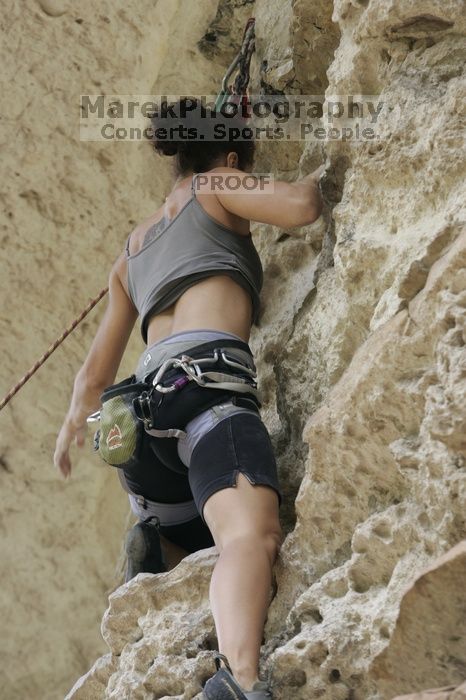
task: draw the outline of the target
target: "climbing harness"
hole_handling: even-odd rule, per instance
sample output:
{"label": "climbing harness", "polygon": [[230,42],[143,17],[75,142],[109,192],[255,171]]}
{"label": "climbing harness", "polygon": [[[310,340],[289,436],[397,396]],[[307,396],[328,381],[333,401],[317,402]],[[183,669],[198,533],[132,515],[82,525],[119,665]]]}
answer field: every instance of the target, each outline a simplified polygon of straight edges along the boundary
{"label": "climbing harness", "polygon": [[[251,17],[247,21],[243,35],[241,49],[227,70],[223,79],[221,89],[217,97],[214,110],[219,112],[224,104],[242,105],[239,115],[246,119],[249,117],[249,108],[247,92],[250,76],[250,66],[252,55],[255,49],[255,18]],[[2,410],[59,346],[105,295],[109,291],[107,286],[92,300],[81,313],[28,371],[10,390],[0,402],[0,411]],[[232,85],[227,83],[236,71],[237,74]]]}
{"label": "climbing harness", "polygon": [[93,299],[89,303],[76,319],[70,325],[54,342],[49,348],[18,382],[11,389],[0,402],[0,411],[4,408],[15,395],[45,362],[66,338],[79,324],[105,295],[109,291],[107,286]]}
{"label": "climbing harness", "polygon": [[207,342],[166,360],[147,375],[143,382],[137,382],[134,375],[106,389],[101,397],[102,409],[88,417],[89,423],[100,419],[100,427],[95,436],[95,448],[107,463],[123,469],[129,469],[139,463],[144,434],[157,438],[152,444],[154,452],[168,468],[185,474],[187,469],[178,454],[176,439],[186,437],[185,427],[187,423],[202,412],[224,400],[231,400],[236,405],[252,409],[258,412],[261,405],[255,370],[245,359],[244,342],[231,340],[226,347],[218,347],[219,340]]}
{"label": "climbing harness", "polygon": [[[239,114],[246,118],[250,116],[248,108],[247,89],[250,77],[250,66],[252,55],[255,49],[255,18],[248,18],[243,36],[241,49],[230,65],[226,72],[222,81],[221,91],[218,94],[215,105],[215,112],[220,111],[223,105],[231,104],[242,105],[242,109]],[[229,80],[235,71],[239,71],[234,81],[233,85],[227,85]]]}

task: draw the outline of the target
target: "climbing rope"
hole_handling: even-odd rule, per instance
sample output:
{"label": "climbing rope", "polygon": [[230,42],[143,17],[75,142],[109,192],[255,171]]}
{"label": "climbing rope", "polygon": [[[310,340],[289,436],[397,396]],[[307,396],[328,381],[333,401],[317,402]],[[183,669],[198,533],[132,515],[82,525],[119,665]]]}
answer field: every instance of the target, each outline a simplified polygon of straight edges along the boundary
{"label": "climbing rope", "polygon": [[[243,36],[241,49],[229,67],[222,81],[222,86],[216,100],[215,111],[220,110],[224,103],[242,103],[247,110],[247,89],[250,77],[250,66],[252,55],[255,49],[255,18],[249,18],[246,24]],[[93,299],[89,303],[81,313],[49,348],[21,379],[17,382],[0,402],[0,412],[24,385],[37,371],[66,338],[70,334],[105,295],[109,291],[107,286]],[[236,70],[237,74],[232,85],[226,84]]]}
{"label": "climbing rope", "polygon": [[[222,81],[222,86],[215,103],[215,111],[219,111],[225,103],[239,104],[240,101],[246,108],[247,104],[247,89],[250,77],[250,66],[252,55],[255,49],[255,18],[249,18],[246,24],[243,36],[241,48],[239,52],[228,68]],[[237,75],[232,85],[228,85],[228,81],[236,70]]]}
{"label": "climbing rope", "polygon": [[108,291],[108,287],[102,289],[98,296],[91,300],[84,310],[80,314],[40,358],[7,394],[0,402],[0,411],[4,408],[13,397],[46,361],[65,339],[87,315],[101,299],[105,296]]}

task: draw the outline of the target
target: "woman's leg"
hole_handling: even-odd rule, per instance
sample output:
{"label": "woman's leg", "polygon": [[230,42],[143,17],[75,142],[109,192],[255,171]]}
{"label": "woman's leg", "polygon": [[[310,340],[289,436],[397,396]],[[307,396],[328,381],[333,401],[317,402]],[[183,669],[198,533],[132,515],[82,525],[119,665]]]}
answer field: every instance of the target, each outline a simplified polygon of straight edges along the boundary
{"label": "woman's leg", "polygon": [[178,525],[168,526],[161,525],[159,528],[160,539],[164,560],[169,570],[173,568],[186,556],[191,553],[214,546],[214,542],[211,534],[207,526],[199,516],[192,520]]}
{"label": "woman's leg", "polygon": [[190,553],[187,550],[180,547],[159,533],[160,544],[164,563],[168,571],[174,568]]}
{"label": "woman's leg", "polygon": [[214,493],[206,502],[203,513],[219,551],[219,557],[212,576],[210,590],[211,607],[215,622],[220,652],[228,658],[235,678],[244,690],[249,690],[257,679],[260,648],[263,635],[263,629],[270,600],[273,567],[282,539],[282,534],[279,519],[279,506],[277,494],[271,487],[252,485],[244,475],[239,473],[236,487],[225,488]]}
{"label": "woman's leg", "polygon": [[[165,522],[165,507],[162,513],[148,509],[146,513],[141,507],[132,502],[131,506],[134,513],[140,520],[129,532],[126,541],[127,565],[125,580],[129,580],[142,571],[154,573],[174,568],[188,553],[207,547],[213,546],[214,542],[207,527],[198,514],[195,518],[186,522],[182,519],[180,524]],[[148,500],[171,505],[176,513],[178,503],[185,503],[193,499],[188,476],[172,471],[161,462],[152,449],[154,438],[147,437],[143,442],[140,462],[133,468],[123,471],[125,485],[135,494],[143,496]],[[143,522],[155,514],[161,522],[157,525]]]}

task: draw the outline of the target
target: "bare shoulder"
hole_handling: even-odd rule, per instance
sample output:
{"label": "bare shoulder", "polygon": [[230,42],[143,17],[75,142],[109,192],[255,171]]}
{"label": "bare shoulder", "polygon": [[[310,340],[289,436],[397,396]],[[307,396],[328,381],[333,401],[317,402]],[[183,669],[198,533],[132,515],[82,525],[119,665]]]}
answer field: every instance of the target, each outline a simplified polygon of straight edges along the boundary
{"label": "bare shoulder", "polygon": [[134,232],[141,231],[146,231],[148,227],[150,227],[154,223],[159,220],[159,219],[163,213],[164,208],[162,204],[156,211],[142,221],[135,227]]}
{"label": "bare shoulder", "polygon": [[164,211],[162,204],[156,211],[136,225],[130,233],[128,237],[129,253],[132,255],[139,251],[149,228],[162,219]]}
{"label": "bare shoulder", "polygon": [[236,168],[232,168],[227,166],[218,166],[204,173],[198,173],[195,188],[196,198],[206,213],[219,223],[223,225],[242,236],[249,236],[250,232],[250,222],[248,217],[232,210],[225,206],[218,195],[222,192],[231,191],[241,185],[240,180],[244,176],[249,174]]}

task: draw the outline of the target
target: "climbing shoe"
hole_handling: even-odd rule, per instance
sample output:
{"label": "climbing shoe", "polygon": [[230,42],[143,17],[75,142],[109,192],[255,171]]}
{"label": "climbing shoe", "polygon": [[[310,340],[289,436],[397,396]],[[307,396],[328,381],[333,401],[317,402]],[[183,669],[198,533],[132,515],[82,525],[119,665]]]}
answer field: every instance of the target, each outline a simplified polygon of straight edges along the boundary
{"label": "climbing shoe", "polygon": [[127,534],[125,542],[125,550],[127,557],[127,563],[125,577],[125,582],[127,582],[140,573],[160,573],[167,570],[162,555],[159,533],[159,523],[158,518],[151,517],[146,520],[140,522],[133,526]]}
{"label": "climbing shoe", "polygon": [[[254,684],[253,689],[249,691],[242,689],[233,676],[231,669],[225,656],[221,654],[215,654],[215,660],[217,671],[214,676],[207,681],[203,690],[203,695],[206,700],[272,700],[272,696],[266,682],[258,681]],[[225,668],[221,668],[221,660],[225,664]]]}

